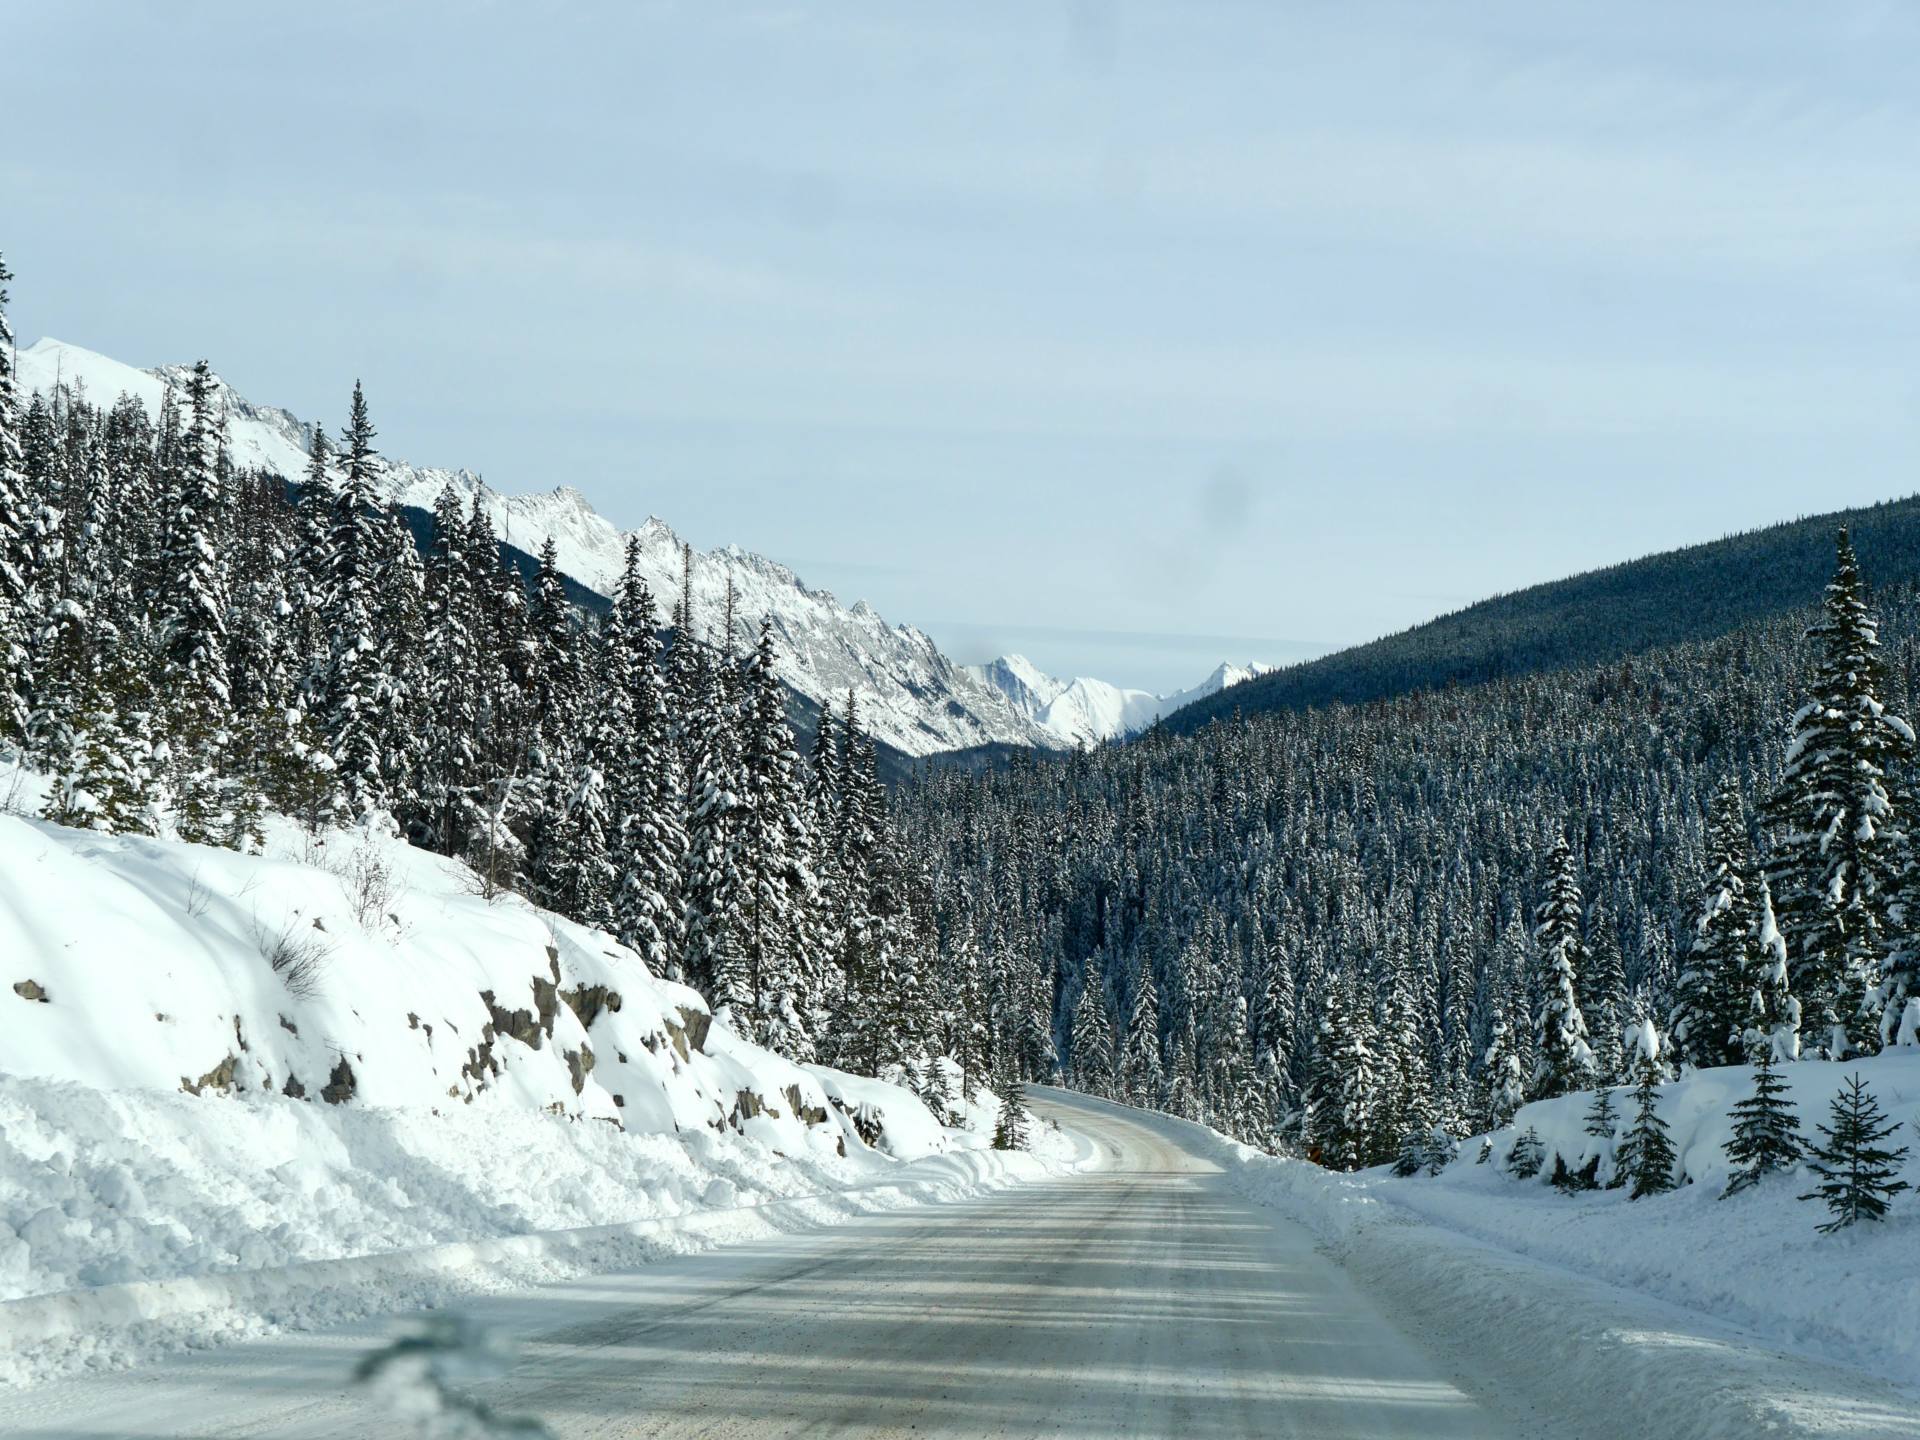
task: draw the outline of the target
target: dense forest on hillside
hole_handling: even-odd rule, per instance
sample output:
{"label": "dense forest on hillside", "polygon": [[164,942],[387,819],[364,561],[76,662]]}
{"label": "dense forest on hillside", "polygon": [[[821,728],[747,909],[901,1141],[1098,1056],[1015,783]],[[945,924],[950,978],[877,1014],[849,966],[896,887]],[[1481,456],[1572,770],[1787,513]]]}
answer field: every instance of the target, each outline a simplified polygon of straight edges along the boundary
{"label": "dense forest on hillside", "polygon": [[133,398],[17,397],[0,292],[0,748],[55,780],[45,816],[66,825],[252,849],[272,812],[319,832],[352,824],[395,828],[413,843],[470,861],[491,895],[515,893],[619,936],[662,973],[700,987],[744,1035],[790,1055],[872,1071],[897,1063],[944,1083],[920,1058],[944,1046],[923,997],[943,963],[932,953],[924,884],[902,864],[872,743],[852,709],[822,720],[804,758],[797,753],[768,625],[745,654],[734,648],[735,615],[698,615],[684,590],[666,621],[630,555],[619,591],[603,605],[566,584],[548,544],[530,572],[500,543],[479,503],[463,509],[449,489],[427,519],[376,502],[371,409],[357,384],[337,448],[318,436],[305,476],[236,471],[205,361],[155,415]]}
{"label": "dense forest on hillside", "polygon": [[1814,604],[1831,568],[1833,533],[1848,527],[1864,567],[1883,584],[1920,579],[1920,496],[1791,522],[1620,564],[1486,600],[1404,632],[1267,674],[1184,707],[1161,723],[1180,734],[1233,715],[1383,699],[1411,693],[1615,662],[1656,648],[1710,638]]}
{"label": "dense forest on hillside", "polygon": [[1885,629],[1877,631],[1845,549],[1826,605],[1622,661],[1356,705],[1267,714],[979,776],[933,775],[903,798],[903,827],[931,871],[941,942],[1015,956],[1052,1001],[1050,1037],[1071,1084],[1210,1121],[1258,1144],[1297,1145],[1342,1166],[1377,1162],[1438,1132],[1456,1136],[1501,1123],[1521,1101],[1627,1075],[1627,1030],[1650,1019],[1685,1065],[1733,1064],[1760,1053],[1859,1053],[1911,1034],[1912,864],[1904,830],[1911,748],[1920,593],[1905,583],[1874,595]]}

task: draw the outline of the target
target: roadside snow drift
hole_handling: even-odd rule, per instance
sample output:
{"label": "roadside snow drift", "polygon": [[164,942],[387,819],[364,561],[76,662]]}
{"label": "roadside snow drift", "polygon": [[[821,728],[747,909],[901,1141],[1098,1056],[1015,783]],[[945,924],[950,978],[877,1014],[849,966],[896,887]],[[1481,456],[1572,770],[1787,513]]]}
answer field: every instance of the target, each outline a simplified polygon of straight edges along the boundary
{"label": "roadside snow drift", "polygon": [[156,1348],[331,1320],[538,1280],[935,1196],[964,1194],[1038,1172],[1043,1162],[986,1150],[997,1102],[983,1092],[962,1131],[945,1128],[906,1089],[793,1064],[736,1038],[692,990],[654,978],[637,955],[607,937],[503,895],[489,898],[468,868],[377,834],[343,831],[314,842],[293,827],[276,827],[263,857],[136,837],[111,837],[0,815],[0,1384],[137,1359]]}

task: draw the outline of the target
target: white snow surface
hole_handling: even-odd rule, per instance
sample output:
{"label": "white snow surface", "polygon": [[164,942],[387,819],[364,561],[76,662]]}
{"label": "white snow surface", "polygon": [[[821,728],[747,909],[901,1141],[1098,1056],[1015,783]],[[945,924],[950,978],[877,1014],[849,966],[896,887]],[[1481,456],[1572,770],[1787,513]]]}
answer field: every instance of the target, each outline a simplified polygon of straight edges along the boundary
{"label": "white snow surface", "polygon": [[1191,702],[1270,671],[1274,666],[1255,661],[1243,666],[1224,663],[1192,688],[1161,695],[1139,689],[1124,688],[1099,679],[1080,677],[1067,681],[1048,675],[1023,656],[1014,653],[969,669],[973,675],[1007,696],[1019,710],[1065,745],[1095,745],[1136,734]]}
{"label": "white snow surface", "polygon": [[[1510,1131],[1496,1140],[1495,1162],[1476,1167],[1477,1140],[1439,1177],[1394,1178],[1386,1168],[1350,1176],[1256,1151],[1193,1122],[1126,1111],[1218,1165],[1238,1192],[1306,1225],[1385,1311],[1460,1367],[1534,1401],[1546,1435],[1599,1436],[1652,1433],[1695,1440],[1749,1440],[1753,1437],[1920,1437],[1920,1397],[1914,1367],[1920,1200],[1900,1196],[1887,1223],[1835,1238],[1814,1233],[1825,1209],[1793,1200],[1805,1176],[1785,1177],[1721,1204],[1706,1159],[1726,1075],[1708,1073],[1668,1087],[1676,1141],[1700,1178],[1676,1194],[1628,1202],[1623,1190],[1570,1199],[1538,1181],[1513,1181],[1495,1168]],[[1884,1107],[1907,1119],[1920,1101],[1920,1055],[1861,1062]],[[1518,1126],[1537,1125],[1551,1154],[1575,1146],[1587,1095],[1525,1107]],[[1849,1065],[1787,1066],[1802,1101],[1824,1103]],[[1072,1095],[1071,1105],[1120,1108]],[[1736,1071],[1730,1089],[1744,1094],[1744,1072]]]}
{"label": "white snow surface", "polygon": [[[691,555],[691,580],[698,622],[710,635],[721,625],[728,581],[735,587],[737,642],[749,645],[763,615],[774,621],[781,678],[813,701],[840,705],[851,688],[867,731],[914,757],[994,742],[1057,748],[1067,741],[1017,708],[1004,692],[949,660],[929,636],[911,625],[891,625],[862,600],[846,607],[827,591],[809,587],[787,566],[733,545]],[[383,491],[389,501],[429,510],[448,485],[467,507],[477,495],[503,540],[533,554],[551,537],[562,572],[603,595],[611,593],[622,570],[627,537],[570,485],[538,494],[502,495],[469,470],[419,467],[389,458],[382,461]],[[22,393],[82,390],[95,403],[110,405],[121,393],[132,394],[156,417],[169,385],[181,389],[186,366],[143,370],[55,338],[43,338],[17,356]],[[228,437],[236,464],[266,468],[296,480],[305,472],[314,427],[281,409],[251,404],[222,380],[215,391],[228,419]],[[655,593],[664,624],[682,585],[682,539],[662,520],[651,517],[637,529],[641,570]]]}
{"label": "white snow surface", "polygon": [[[920,1200],[975,1193],[1053,1169],[1070,1155],[1054,1134],[1042,1156],[1002,1156],[987,1149],[998,1101],[983,1091],[960,1130],[943,1128],[912,1093],[884,1082],[798,1066],[734,1037],[694,991],[653,977],[638,956],[608,937],[508,897],[485,898],[466,867],[378,834],[338,831],[317,842],[280,823],[261,857],[140,837],[107,837],[0,813],[0,1383],[25,1384],[77,1369],[136,1363],[162,1350],[429,1303],[468,1291],[506,1288]],[[269,963],[275,949],[298,941],[315,960],[310,984],[293,985]],[[353,1093],[338,1105],[320,1097],[342,1062],[353,1071]],[[842,1106],[879,1117],[878,1146],[864,1145]],[[16,807],[32,804],[33,778],[16,774],[1,790]]]}

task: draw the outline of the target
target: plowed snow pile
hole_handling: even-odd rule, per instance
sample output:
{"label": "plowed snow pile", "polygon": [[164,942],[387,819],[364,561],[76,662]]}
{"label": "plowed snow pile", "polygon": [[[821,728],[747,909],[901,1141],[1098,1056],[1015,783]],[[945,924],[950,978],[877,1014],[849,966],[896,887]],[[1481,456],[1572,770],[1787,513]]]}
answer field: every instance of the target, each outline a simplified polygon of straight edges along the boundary
{"label": "plowed snow pile", "polygon": [[341,831],[316,842],[289,825],[276,828],[262,857],[135,837],[108,837],[0,815],[0,1382],[20,1383],[88,1365],[129,1363],[155,1350],[517,1285],[938,1195],[962,1194],[1038,1172],[1047,1161],[986,1150],[996,1103],[983,1093],[963,1130],[944,1129],[906,1089],[799,1066],[737,1039],[692,990],[653,977],[638,956],[610,938],[486,889],[467,867],[379,835]]}

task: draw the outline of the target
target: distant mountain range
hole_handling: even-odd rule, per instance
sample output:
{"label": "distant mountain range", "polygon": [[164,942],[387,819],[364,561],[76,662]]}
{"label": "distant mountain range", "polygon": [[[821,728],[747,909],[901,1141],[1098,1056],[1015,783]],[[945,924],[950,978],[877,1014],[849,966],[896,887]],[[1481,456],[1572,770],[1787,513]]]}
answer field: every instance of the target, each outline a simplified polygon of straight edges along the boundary
{"label": "distant mountain range", "polygon": [[1360,702],[1541,672],[1615,662],[1664,646],[1725,635],[1751,622],[1784,614],[1816,603],[1833,571],[1835,532],[1847,525],[1867,580],[1876,589],[1920,583],[1920,496],[1800,519],[1624,563],[1494,597],[1389,637],[1265,674],[1227,692],[1202,697],[1164,717],[1166,727],[1184,733],[1232,715]]}
{"label": "distant mountain range", "polygon": [[[737,546],[691,552],[691,581],[697,621],[709,633],[721,624],[729,580],[735,591],[738,641],[749,644],[762,616],[772,617],[783,679],[804,704],[796,718],[809,731],[822,705],[841,706],[851,691],[864,727],[882,744],[885,767],[895,779],[919,759],[962,751],[990,754],[1014,748],[1060,749],[1130,734],[1167,709],[1253,671],[1225,666],[1195,689],[1165,699],[1091,680],[1053,681],[1014,656],[981,668],[957,665],[927,635],[911,625],[889,623],[863,601],[844,606],[833,594],[807,586],[789,567]],[[581,588],[586,603],[610,593],[622,566],[627,537],[571,486],[536,494],[506,495],[489,487],[471,470],[421,467],[383,456],[382,484],[388,502],[410,509],[418,526],[444,488],[451,485],[466,506],[478,497],[510,551],[529,557],[551,536],[562,571]],[[104,405],[130,393],[157,416],[169,387],[184,390],[185,366],[144,370],[58,339],[45,338],[18,354],[20,388],[26,393],[69,387]],[[254,403],[221,381],[218,388],[234,463],[298,479],[305,469],[315,427],[282,408]],[[683,542],[664,521],[651,517],[637,529],[642,568],[666,615],[681,584]],[[1017,673],[1032,675],[1038,690],[1002,682]]]}
{"label": "distant mountain range", "polygon": [[1255,661],[1242,667],[1224,663],[1195,687],[1165,695],[1115,686],[1103,680],[1081,677],[1066,682],[1041,671],[1024,657],[1015,653],[982,665],[967,667],[969,672],[1007,696],[1019,711],[1067,745],[1092,745],[1140,733],[1165,715],[1226,688],[1270,672],[1273,667]]}

